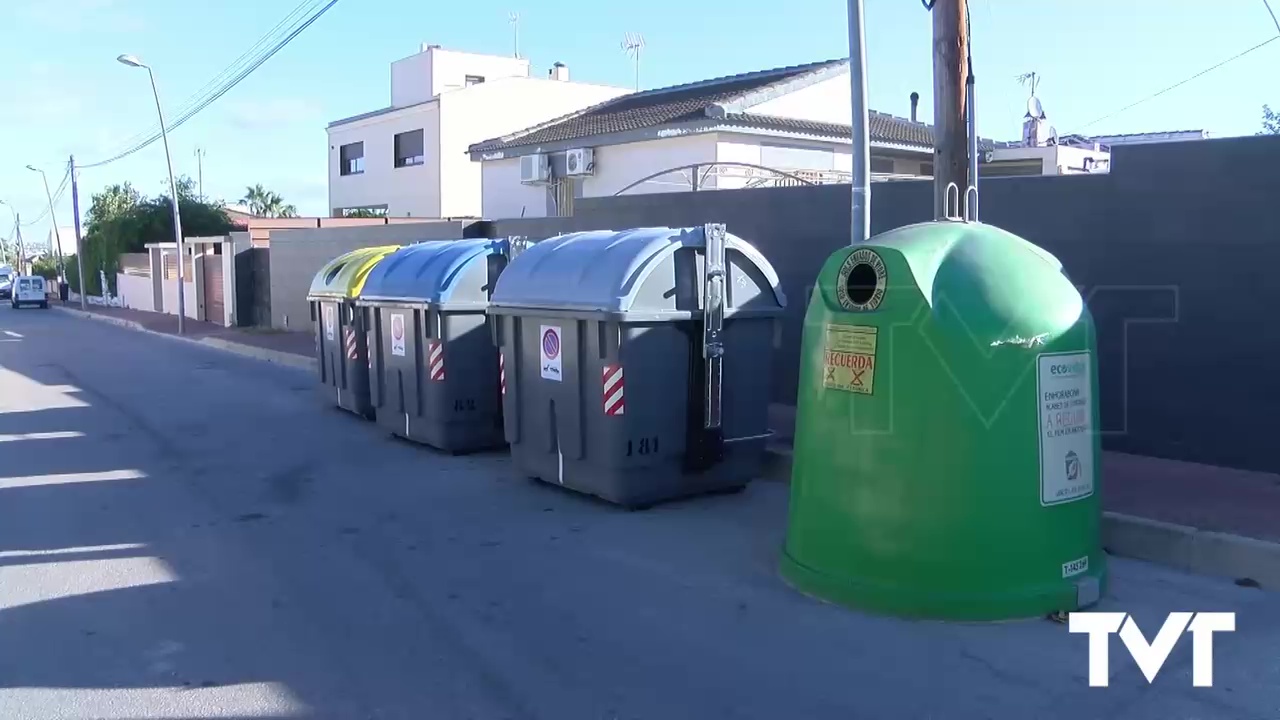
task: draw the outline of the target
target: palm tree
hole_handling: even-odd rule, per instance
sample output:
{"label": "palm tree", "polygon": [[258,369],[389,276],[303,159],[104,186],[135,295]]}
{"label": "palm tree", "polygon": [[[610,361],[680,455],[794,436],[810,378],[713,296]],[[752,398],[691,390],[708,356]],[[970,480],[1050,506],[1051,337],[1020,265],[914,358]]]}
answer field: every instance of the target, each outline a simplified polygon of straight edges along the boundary
{"label": "palm tree", "polygon": [[261,217],[297,217],[297,211],[294,205],[285,203],[284,199],[278,194],[267,189],[260,183],[253,186],[247,187],[245,196],[240,200],[241,204],[247,206],[252,214]]}

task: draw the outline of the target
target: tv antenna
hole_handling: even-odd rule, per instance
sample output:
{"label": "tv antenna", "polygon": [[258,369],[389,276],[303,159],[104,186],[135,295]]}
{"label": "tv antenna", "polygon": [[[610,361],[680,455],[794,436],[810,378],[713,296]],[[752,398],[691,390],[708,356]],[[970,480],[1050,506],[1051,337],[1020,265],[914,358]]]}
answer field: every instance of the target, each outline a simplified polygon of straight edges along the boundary
{"label": "tv antenna", "polygon": [[640,66],[641,52],[645,45],[644,37],[638,33],[628,32],[624,34],[624,38],[621,43],[621,47],[624,53],[633,60],[635,69],[635,91],[640,91]]}
{"label": "tv antenna", "polygon": [[1041,104],[1035,93],[1041,79],[1035,71],[1021,74],[1016,78],[1019,84],[1030,89],[1030,95],[1027,101],[1026,117],[1030,117],[1036,119],[1046,119],[1046,117]]}
{"label": "tv antenna", "polygon": [[513,37],[513,57],[520,58],[519,49],[519,28],[520,16],[518,12],[510,12],[508,19],[509,23],[512,27]]}

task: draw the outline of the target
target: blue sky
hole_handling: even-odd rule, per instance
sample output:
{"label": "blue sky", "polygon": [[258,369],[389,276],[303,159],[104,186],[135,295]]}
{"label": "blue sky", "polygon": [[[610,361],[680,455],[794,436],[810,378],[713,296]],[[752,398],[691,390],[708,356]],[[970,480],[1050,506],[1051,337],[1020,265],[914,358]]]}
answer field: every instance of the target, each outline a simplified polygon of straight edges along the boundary
{"label": "blue sky", "polygon": [[[633,71],[618,45],[625,31],[641,32],[646,40],[640,79],[645,88],[847,55],[846,0],[648,0],[644,3],[502,0],[437,3],[418,0],[340,0],[337,6],[266,65],[170,137],[176,172],[196,176],[195,147],[204,148],[205,194],[235,201],[249,184],[263,182],[307,214],[324,214],[326,203],[326,122],[385,106],[389,100],[389,64],[428,42],[459,50],[504,54],[512,51],[508,13],[521,13],[520,50],[540,72],[555,61],[566,62],[576,80],[630,86]],[[1016,139],[1027,93],[1014,79],[1027,70],[1041,74],[1040,98],[1058,132],[1111,133],[1203,128],[1222,135],[1256,133],[1263,102],[1280,105],[1274,70],[1280,60],[1280,41],[1150,102],[1095,125],[1086,124],[1277,34],[1261,0],[970,0],[980,134],[999,139]],[[0,19],[7,40],[0,47],[1,198],[32,220],[46,205],[38,175],[25,169],[29,162],[45,169],[55,185],[71,152],[83,163],[105,159],[156,124],[146,73],[115,63],[118,53],[133,53],[155,67],[165,108],[178,107],[294,9],[298,0],[225,0],[204,4],[151,0],[2,0]],[[921,118],[931,118],[930,19],[918,0],[866,0],[870,104],[877,110],[906,116],[910,91],[921,92]],[[164,189],[164,151],[157,143],[126,159],[81,173],[82,213],[93,191],[127,179],[149,195]],[[46,238],[51,226],[45,220],[23,230],[27,238]],[[56,207],[61,226],[71,224],[69,192]],[[7,235],[13,220],[0,209],[0,233]]]}

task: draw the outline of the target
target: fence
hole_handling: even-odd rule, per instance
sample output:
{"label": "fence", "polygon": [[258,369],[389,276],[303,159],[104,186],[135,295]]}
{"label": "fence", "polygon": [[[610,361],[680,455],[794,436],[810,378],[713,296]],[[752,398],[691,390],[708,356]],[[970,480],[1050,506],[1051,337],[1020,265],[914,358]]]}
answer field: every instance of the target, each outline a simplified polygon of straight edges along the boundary
{"label": "fence", "polygon": [[129,253],[119,255],[120,274],[142,278],[150,278],[151,274],[150,257],[148,253]]}
{"label": "fence", "polygon": [[[1104,443],[1111,449],[1237,467],[1280,471],[1269,422],[1270,398],[1280,395],[1280,378],[1271,359],[1280,349],[1280,326],[1270,319],[1280,300],[1280,285],[1271,278],[1280,262],[1280,215],[1273,210],[1280,188],[1280,137],[1247,137],[1115,147],[1110,175],[994,178],[981,181],[982,221],[1014,232],[1057,255],[1087,298],[1097,329]],[[789,301],[773,384],[774,402],[794,404],[803,313],[821,262],[849,240],[850,188],[846,184],[811,187],[653,194],[577,199],[574,217],[501,220],[482,223],[478,231],[491,236],[520,235],[538,239],[569,231],[725,222],[732,232],[754,243],[778,270]],[[931,181],[876,183],[871,198],[873,233],[931,218]]]}

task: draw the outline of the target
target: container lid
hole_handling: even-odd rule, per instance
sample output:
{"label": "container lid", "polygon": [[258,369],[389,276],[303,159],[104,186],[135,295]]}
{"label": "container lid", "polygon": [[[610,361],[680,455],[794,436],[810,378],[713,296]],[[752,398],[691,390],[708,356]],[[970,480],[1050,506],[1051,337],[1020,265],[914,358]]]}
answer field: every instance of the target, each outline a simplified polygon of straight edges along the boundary
{"label": "container lid", "polygon": [[[519,314],[520,309],[551,311],[563,314],[621,316],[634,320],[651,319],[676,320],[700,315],[704,290],[704,228],[645,228],[622,231],[599,231],[572,233],[537,242],[514,258],[498,280],[489,311],[500,314]],[[778,314],[786,305],[775,270],[751,244],[727,232],[725,238],[726,289],[725,314]]]}
{"label": "container lid", "polygon": [[403,247],[382,259],[369,274],[359,298],[362,304],[404,303],[447,305],[451,307],[486,308],[492,288],[489,259],[496,256],[505,258],[507,240],[467,239],[463,240],[429,241]]}
{"label": "container lid", "polygon": [[382,258],[396,250],[398,246],[381,246],[358,249],[336,257],[323,266],[315,276],[308,292],[308,299],[325,298],[354,298],[358,296],[370,271]]}

